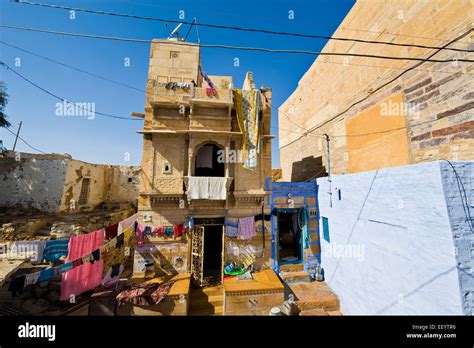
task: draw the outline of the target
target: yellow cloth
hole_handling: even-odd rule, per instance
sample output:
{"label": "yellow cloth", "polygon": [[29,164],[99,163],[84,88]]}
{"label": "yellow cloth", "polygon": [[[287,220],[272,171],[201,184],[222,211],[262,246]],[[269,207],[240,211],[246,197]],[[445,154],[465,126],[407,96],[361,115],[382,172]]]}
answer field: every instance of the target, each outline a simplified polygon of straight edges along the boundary
{"label": "yellow cloth", "polygon": [[257,154],[259,151],[259,108],[260,94],[258,89],[248,90],[244,90],[234,89],[233,92],[236,111],[239,127],[243,135],[242,148],[243,166],[248,169],[254,169],[257,164]]}
{"label": "yellow cloth", "polygon": [[[104,276],[112,265],[117,264],[124,264],[124,274],[130,272],[133,268],[133,263],[134,247],[137,239],[136,234],[132,232],[131,226],[123,230],[124,238],[124,242],[121,248],[115,248],[117,241],[116,237],[104,245],[105,248],[101,248],[101,258],[104,264],[103,271]],[[126,255],[126,248],[129,248],[129,255]],[[113,244],[114,248],[110,248]]]}

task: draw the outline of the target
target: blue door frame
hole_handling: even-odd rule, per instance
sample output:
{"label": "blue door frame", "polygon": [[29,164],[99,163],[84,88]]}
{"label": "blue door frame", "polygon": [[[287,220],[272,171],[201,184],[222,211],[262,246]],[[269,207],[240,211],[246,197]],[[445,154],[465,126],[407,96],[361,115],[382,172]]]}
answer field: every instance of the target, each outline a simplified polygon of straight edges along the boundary
{"label": "blue door frame", "polygon": [[[272,182],[270,177],[266,179],[266,190],[270,192],[267,198],[267,204],[270,209],[271,215],[271,234],[272,250],[271,248],[272,267],[275,272],[279,274],[280,262],[279,264],[278,235],[278,217],[273,213],[277,208],[288,209],[289,207],[286,202],[286,198],[291,197],[300,201],[302,197],[304,201],[294,205],[294,209],[303,208],[308,209],[309,217],[308,234],[310,238],[310,247],[316,245],[316,252],[311,251],[304,249],[302,255],[304,262],[304,267],[307,271],[314,268],[315,263],[321,264],[320,240],[319,231],[319,210],[317,196],[319,190],[315,179],[308,182],[296,183],[286,182]],[[310,229],[311,221],[315,221],[315,228]],[[310,213],[311,209],[315,211],[315,215]],[[280,203],[285,198],[285,203]],[[303,245],[304,241],[301,244]]]}

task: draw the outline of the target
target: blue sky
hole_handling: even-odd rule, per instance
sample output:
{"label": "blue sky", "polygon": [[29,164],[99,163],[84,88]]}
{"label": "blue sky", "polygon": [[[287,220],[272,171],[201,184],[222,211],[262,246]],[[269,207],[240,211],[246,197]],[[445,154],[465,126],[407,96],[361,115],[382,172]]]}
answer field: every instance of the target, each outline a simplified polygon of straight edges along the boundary
{"label": "blue sky", "polygon": [[[6,110],[15,131],[19,121],[23,121],[20,135],[32,145],[45,152],[68,153],[77,159],[95,163],[126,164],[140,164],[142,150],[142,136],[136,133],[142,126],[141,122],[111,119],[97,115],[92,121],[84,117],[60,117],[55,114],[57,100],[25,82],[11,72],[0,67],[0,81],[6,82],[10,100]],[[184,10],[185,20],[190,21],[195,17],[202,23],[208,23],[331,36],[356,0],[320,0],[272,1],[271,5],[264,1],[202,1],[92,0],[74,1],[40,0],[46,3],[179,20],[179,10]],[[0,40],[64,63],[145,90],[149,55],[149,44],[84,39],[0,28]],[[0,59],[42,87],[70,101],[95,103],[96,111],[129,117],[131,111],[143,112],[145,94],[83,74],[0,44]],[[232,75],[237,87],[241,86],[246,71],[253,71],[257,86],[265,85],[273,88],[273,104],[277,109],[297,86],[298,81],[314,60],[314,56],[202,48],[202,68],[208,75]],[[77,12],[74,20],[70,19],[68,11],[17,4],[6,0],[0,0],[0,20],[1,24],[101,35],[146,39],[166,37],[168,33],[163,23],[89,14]],[[326,44],[325,40],[270,35],[200,27],[199,31],[202,44],[222,44],[280,49],[300,49],[318,51]],[[272,134],[276,135],[273,145],[273,167],[279,167],[278,140],[278,112],[272,111]],[[8,149],[12,148],[14,136],[0,128],[0,138]],[[34,152],[19,140],[17,147],[19,151]],[[196,42],[196,33],[193,29],[187,41]],[[238,68],[233,64],[236,57],[241,61]],[[129,68],[123,63],[126,58],[131,59]],[[294,19],[287,18],[290,10],[294,11]],[[22,66],[15,67],[18,57]]]}

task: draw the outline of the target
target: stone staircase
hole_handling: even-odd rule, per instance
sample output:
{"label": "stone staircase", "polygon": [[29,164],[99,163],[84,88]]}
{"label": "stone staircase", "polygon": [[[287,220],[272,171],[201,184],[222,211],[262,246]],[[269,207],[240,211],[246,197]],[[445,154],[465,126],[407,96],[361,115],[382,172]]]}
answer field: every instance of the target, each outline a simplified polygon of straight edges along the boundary
{"label": "stone staircase", "polygon": [[190,292],[190,300],[188,312],[188,316],[200,316],[223,315],[224,309],[224,294],[222,285],[218,285],[216,286],[212,286],[201,288],[192,288]]}
{"label": "stone staircase", "polygon": [[307,283],[311,282],[311,279],[307,272],[304,269],[304,264],[291,264],[285,265],[280,266],[280,270],[279,275],[282,281],[287,284],[304,282]]}

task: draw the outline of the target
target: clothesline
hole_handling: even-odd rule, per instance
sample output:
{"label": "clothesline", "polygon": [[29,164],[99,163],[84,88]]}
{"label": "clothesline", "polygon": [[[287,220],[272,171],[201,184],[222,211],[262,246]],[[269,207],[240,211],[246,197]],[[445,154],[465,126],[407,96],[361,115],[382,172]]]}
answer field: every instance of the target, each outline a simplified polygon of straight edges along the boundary
{"label": "clothesline", "polygon": [[[91,237],[95,234],[100,235],[101,237],[98,247],[78,257],[56,266],[50,267],[40,271],[12,278],[10,282],[9,289],[15,297],[16,293],[21,293],[25,286],[31,285],[39,282],[52,280],[56,275],[62,275],[61,299],[66,300],[71,293],[77,295],[85,291],[90,290],[98,286],[105,277],[102,277],[103,273],[113,277],[121,263],[112,263],[110,267],[106,267],[105,272],[103,267],[99,267],[93,272],[86,272],[86,276],[94,275],[96,280],[87,284],[76,284],[76,291],[64,293],[63,288],[65,281],[71,285],[65,274],[74,270],[81,270],[80,266],[93,265],[97,262],[106,261],[110,258],[110,254],[115,250],[122,249],[132,238],[133,233],[137,238],[137,245],[140,246],[143,241],[143,235],[152,235],[153,233],[180,236],[184,234],[186,230],[183,224],[156,227],[139,224],[136,220],[135,214],[133,217],[124,220],[117,224],[112,225],[100,230],[60,241],[66,245],[66,252],[61,248],[61,256],[69,256],[68,251],[74,250],[74,246],[74,241],[80,238],[86,238]],[[78,243],[75,243],[80,248],[86,242],[82,240]],[[83,275],[80,279],[84,282],[89,279]],[[132,257],[132,253],[128,249],[128,257]],[[52,248],[54,253],[59,250]],[[134,245],[128,245],[130,249]]]}

